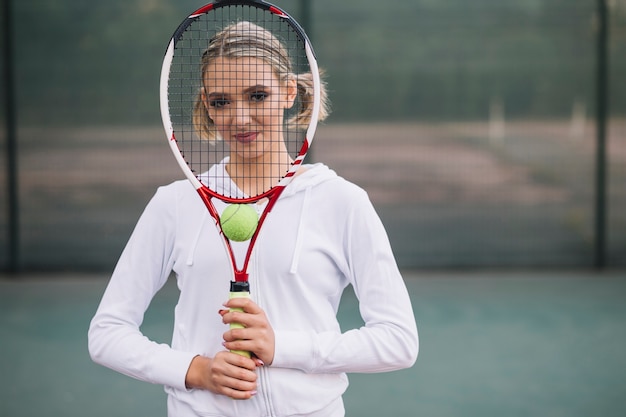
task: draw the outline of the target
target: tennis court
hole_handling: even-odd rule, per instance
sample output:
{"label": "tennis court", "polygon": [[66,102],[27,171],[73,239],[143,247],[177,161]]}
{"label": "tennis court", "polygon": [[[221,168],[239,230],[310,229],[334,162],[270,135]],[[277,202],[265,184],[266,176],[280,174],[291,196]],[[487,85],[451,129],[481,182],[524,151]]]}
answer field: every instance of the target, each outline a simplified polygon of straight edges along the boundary
{"label": "tennis court", "polygon": [[[588,179],[591,175],[591,144],[568,135],[568,122],[508,123],[508,139],[497,144],[488,140],[488,124],[426,124],[330,125],[320,127],[313,158],[324,161],[367,190],[385,222],[413,299],[421,340],[421,353],[413,369],[389,374],[351,376],[351,386],[345,397],[348,416],[622,416],[626,414],[624,368],[626,271],[600,272],[589,270],[591,240]],[[0,367],[3,373],[0,406],[0,416],[84,416],[152,416],[165,415],[165,396],[161,387],[138,382],[93,364],[87,355],[86,330],[108,279],[108,272],[63,274],[53,265],[71,262],[74,272],[86,265],[99,265],[103,272],[115,261],[139,213],[156,186],[181,177],[158,129],[102,129],[24,130],[23,163],[32,168],[21,184],[29,198],[23,206],[25,255],[51,268],[45,273],[0,279]],[[151,307],[142,330],[157,340],[169,342],[177,288],[170,282]],[[339,314],[345,328],[361,325],[355,298],[348,293]],[[625,166],[626,154],[617,140],[611,154],[616,167]],[[56,147],[52,153],[30,145],[44,136]],[[612,190],[616,203],[626,198],[623,187]],[[624,184],[626,172],[614,170],[614,183]],[[617,264],[623,237],[614,234]],[[527,272],[514,267],[516,263],[535,265]],[[616,224],[624,221],[624,213],[613,213]],[[448,267],[430,273],[428,267],[443,264]],[[616,135],[624,124],[613,123]],[[483,262],[491,269],[475,269]]]}
{"label": "tennis court", "polygon": [[[626,363],[623,347],[626,343],[626,304],[622,301],[626,290],[626,274],[622,272],[475,272],[405,272],[405,278],[412,297],[421,339],[420,355],[414,368],[396,373],[369,375],[351,375],[351,385],[345,397],[348,416],[461,416],[465,417],[516,416],[620,417],[626,414],[624,370]],[[108,278],[103,275],[83,275],[63,276],[33,275],[17,280],[0,278],[0,368],[3,376],[0,385],[0,416],[29,417],[37,415],[72,417],[161,416],[165,416],[165,395],[161,387],[135,381],[93,364],[88,357],[86,342],[87,327]],[[158,296],[148,313],[142,330],[152,337],[165,343],[169,340],[172,322],[172,307],[176,299],[176,290],[171,281]],[[344,328],[360,325],[356,302],[352,294],[347,294],[340,308],[340,320]]]}
{"label": "tennis court", "polygon": [[[308,18],[317,54],[327,73],[333,107],[332,119],[318,128],[311,156],[367,190],[385,225],[412,297],[421,340],[420,356],[414,368],[391,374],[353,375],[345,399],[348,416],[494,417],[499,416],[625,417],[626,324],[626,85],[622,80],[626,65],[626,4],[625,0],[530,2],[480,0],[451,2],[350,0],[316,0]],[[143,208],[158,186],[183,177],[167,147],[159,117],[158,86],[164,43],[184,15],[199,5],[192,0],[12,2],[13,12],[0,15],[14,24],[15,33],[2,35],[15,43],[15,82],[1,88],[0,96],[14,84],[16,105],[0,104],[1,183],[7,185],[8,121],[16,116],[19,220],[7,213],[8,187],[0,186],[0,269],[8,271],[14,261],[22,274],[0,276],[0,417],[63,416],[165,416],[165,397],[162,387],[141,383],[91,363],[87,350],[87,329],[111,271]],[[608,47],[607,179],[605,212],[596,208],[599,131],[599,45]],[[146,334],[165,343],[170,339],[176,288],[171,281],[155,300],[142,327]],[[594,270],[598,213],[606,213],[606,270]],[[360,325],[356,299],[348,292],[338,314],[344,329]],[[11,254],[10,225],[19,225],[18,256]],[[306,11],[291,0],[276,0],[277,4],[304,17]],[[609,27],[610,38],[600,41],[598,27]],[[608,7],[608,20],[602,25],[598,6]],[[12,59],[0,60],[1,74],[8,73]]]}

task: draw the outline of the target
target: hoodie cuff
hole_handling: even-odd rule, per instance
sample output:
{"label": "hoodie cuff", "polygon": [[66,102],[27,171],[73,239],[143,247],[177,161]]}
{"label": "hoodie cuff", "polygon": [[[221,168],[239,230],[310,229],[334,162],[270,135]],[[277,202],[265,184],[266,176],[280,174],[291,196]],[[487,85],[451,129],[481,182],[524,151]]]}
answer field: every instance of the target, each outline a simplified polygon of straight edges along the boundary
{"label": "hoodie cuff", "polygon": [[273,367],[296,369],[302,370],[309,373],[314,367],[315,358],[314,339],[312,333],[291,331],[280,331],[275,333],[275,350],[274,359],[271,365]]}
{"label": "hoodie cuff", "polygon": [[161,364],[153,367],[154,371],[151,379],[156,383],[174,388],[180,390],[187,391],[188,389],[185,384],[186,376],[192,361],[198,354],[189,352],[170,350],[166,355],[160,356],[158,354],[155,360]]}

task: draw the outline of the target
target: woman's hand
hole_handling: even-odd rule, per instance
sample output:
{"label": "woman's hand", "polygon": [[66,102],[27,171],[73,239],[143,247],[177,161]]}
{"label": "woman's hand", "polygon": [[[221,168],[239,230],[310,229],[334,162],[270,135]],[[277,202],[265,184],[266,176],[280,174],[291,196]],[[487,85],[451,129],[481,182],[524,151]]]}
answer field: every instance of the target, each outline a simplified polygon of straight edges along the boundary
{"label": "woman's hand", "polygon": [[239,350],[248,351],[253,353],[253,360],[260,360],[259,365],[269,365],[273,362],[275,349],[275,337],[274,332],[264,312],[254,301],[249,298],[233,298],[223,305],[229,309],[234,308],[238,308],[243,309],[243,312],[226,310],[228,309],[220,310],[220,314],[225,324],[238,323],[244,326],[241,328],[229,329],[223,336],[225,348],[231,350]]}
{"label": "woman's hand", "polygon": [[254,360],[227,351],[217,352],[214,358],[210,358],[202,356],[196,356],[192,361],[188,370],[185,381],[188,388],[195,388],[208,390],[217,394],[225,395],[234,399],[248,399],[256,394],[257,386],[257,376],[255,372],[257,364]]}
{"label": "woman's hand", "polygon": [[[257,376],[255,371],[258,366],[269,365],[273,362],[275,342],[273,330],[263,310],[249,298],[233,298],[223,305],[227,308],[219,311],[225,324],[236,323],[242,324],[244,328],[231,329],[223,334],[224,346],[228,351],[219,352],[212,358],[197,356],[192,360],[186,376],[186,386],[190,388],[205,389],[235,399],[248,399],[255,395],[257,390]],[[238,350],[250,351],[253,355],[251,359],[229,351]],[[232,308],[241,308],[243,312],[228,310]]]}

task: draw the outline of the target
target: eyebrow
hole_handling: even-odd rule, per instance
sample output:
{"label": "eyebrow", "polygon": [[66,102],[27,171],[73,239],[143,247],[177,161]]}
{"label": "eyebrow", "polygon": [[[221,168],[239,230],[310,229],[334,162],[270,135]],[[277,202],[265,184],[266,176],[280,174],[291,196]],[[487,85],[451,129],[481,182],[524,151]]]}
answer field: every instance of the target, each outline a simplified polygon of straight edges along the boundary
{"label": "eyebrow", "polygon": [[207,98],[210,99],[221,98],[228,97],[228,94],[224,93],[216,92],[212,92],[208,94],[207,93]]}
{"label": "eyebrow", "polygon": [[260,91],[266,91],[270,88],[264,85],[259,84],[247,88],[245,89],[244,90],[245,93],[248,93]]}
{"label": "eyebrow", "polygon": [[[253,86],[248,87],[243,90],[244,93],[250,93],[260,91],[266,91],[270,89],[268,86],[262,84],[258,84]],[[231,94],[220,92],[215,91],[207,94],[208,97],[216,96],[219,97],[223,97],[228,96]]]}

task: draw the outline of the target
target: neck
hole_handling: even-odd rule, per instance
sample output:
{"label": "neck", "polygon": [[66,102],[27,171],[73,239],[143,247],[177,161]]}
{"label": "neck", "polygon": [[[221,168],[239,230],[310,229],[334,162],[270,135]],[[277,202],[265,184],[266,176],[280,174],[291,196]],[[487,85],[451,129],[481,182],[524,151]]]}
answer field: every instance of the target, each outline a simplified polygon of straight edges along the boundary
{"label": "neck", "polygon": [[286,151],[277,155],[273,155],[275,159],[269,161],[265,158],[261,157],[257,158],[242,158],[237,155],[232,155],[226,167],[227,172],[236,185],[241,190],[247,195],[253,197],[262,194],[278,184],[290,168],[293,161]]}

